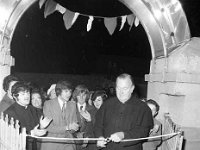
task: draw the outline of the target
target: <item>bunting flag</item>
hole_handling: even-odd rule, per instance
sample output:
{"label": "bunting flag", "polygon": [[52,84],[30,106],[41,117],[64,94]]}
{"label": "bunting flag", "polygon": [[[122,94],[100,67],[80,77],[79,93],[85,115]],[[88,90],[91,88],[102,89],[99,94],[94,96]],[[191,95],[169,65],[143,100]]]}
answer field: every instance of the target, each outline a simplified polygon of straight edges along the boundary
{"label": "bunting flag", "polygon": [[133,14],[127,16],[127,21],[130,27],[129,26],[129,31],[130,31],[133,25],[135,19],[135,15]]}
{"label": "bunting flag", "polygon": [[72,26],[74,24],[77,19],[79,15],[80,14],[76,12],[72,21]]}
{"label": "bunting flag", "polygon": [[117,25],[117,18],[115,17],[113,18],[104,18],[104,22],[105,26],[107,29],[110,35],[112,35],[114,32]]}
{"label": "bunting flag", "polygon": [[134,23],[136,28],[139,24],[139,20],[136,16],[135,18],[135,22]]}
{"label": "bunting flag", "polygon": [[56,10],[58,11],[62,14],[64,14],[66,10],[66,8],[65,8],[59,4],[57,4],[56,7],[55,11]]}
{"label": "bunting flag", "polygon": [[93,16],[89,16],[88,22],[87,25],[87,31],[88,33],[91,29],[93,20],[94,20],[94,17]]}
{"label": "bunting flag", "polygon": [[75,14],[75,13],[67,9],[66,10],[63,16],[64,23],[65,27],[67,30],[71,28],[73,24],[73,22],[72,24]]}
{"label": "bunting flag", "polygon": [[57,3],[52,0],[47,0],[45,4],[44,16],[45,18],[49,15],[55,12]]}
{"label": "bunting flag", "polygon": [[[87,16],[89,15],[80,14],[77,12],[73,12],[65,8],[53,0],[39,0],[39,7],[42,8],[42,7],[45,3],[44,16],[45,18],[49,15],[55,12],[56,11],[61,12],[59,13],[63,14],[63,18],[65,27],[68,31],[70,29],[77,19],[79,15]],[[126,22],[130,25],[129,30],[130,31],[133,25],[133,24],[137,27],[139,24],[139,19],[133,14],[126,16],[117,16],[120,17],[121,17],[121,23],[119,31],[121,31],[123,28]],[[110,35],[112,35],[114,32],[117,26],[117,17],[107,18],[108,17],[99,17],[104,19],[104,24]],[[87,32],[91,31],[92,25],[94,18],[93,16],[89,16],[88,22],[87,25]],[[95,16],[97,17],[99,16]]]}
{"label": "bunting flag", "polygon": [[127,16],[121,16],[121,25],[119,31],[121,31],[125,24]]}
{"label": "bunting flag", "polygon": [[40,0],[39,3],[39,8],[41,9],[44,4],[46,1],[47,0]]}

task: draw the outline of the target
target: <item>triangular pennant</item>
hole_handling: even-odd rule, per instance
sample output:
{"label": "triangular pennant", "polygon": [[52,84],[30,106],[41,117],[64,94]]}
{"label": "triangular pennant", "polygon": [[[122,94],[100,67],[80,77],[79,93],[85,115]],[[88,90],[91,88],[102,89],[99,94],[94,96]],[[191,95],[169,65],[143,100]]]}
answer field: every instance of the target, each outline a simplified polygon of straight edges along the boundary
{"label": "triangular pennant", "polygon": [[107,29],[110,35],[112,35],[114,32],[117,25],[117,18],[115,17],[113,18],[104,18],[104,22],[105,26]]}
{"label": "triangular pennant", "polygon": [[52,0],[47,0],[45,4],[44,16],[46,19],[46,17],[54,12],[56,8],[57,3]]}
{"label": "triangular pennant", "polygon": [[127,21],[130,27],[129,26],[129,31],[130,31],[133,25],[135,19],[135,15],[133,14],[127,16]]}
{"label": "triangular pennant", "polygon": [[119,31],[121,31],[125,24],[127,16],[121,16],[121,25]]}
{"label": "triangular pennant", "polygon": [[135,21],[134,22],[136,28],[139,24],[139,20],[136,16],[135,18]]}
{"label": "triangular pennant", "polygon": [[87,25],[87,31],[88,33],[91,29],[93,20],[94,20],[94,17],[93,16],[89,16],[88,22]]}
{"label": "triangular pennant", "polygon": [[80,14],[76,12],[74,16],[72,22],[72,26],[74,24],[77,19],[79,15]]}
{"label": "triangular pennant", "polygon": [[39,8],[41,9],[46,0],[40,0],[39,3]]}
{"label": "triangular pennant", "polygon": [[71,28],[73,24],[72,23],[73,19],[75,15],[75,13],[67,9],[66,10],[63,16],[64,23],[67,30]]}
{"label": "triangular pennant", "polygon": [[64,14],[66,10],[66,8],[65,8],[59,4],[56,5],[56,10],[60,12],[62,14]]}

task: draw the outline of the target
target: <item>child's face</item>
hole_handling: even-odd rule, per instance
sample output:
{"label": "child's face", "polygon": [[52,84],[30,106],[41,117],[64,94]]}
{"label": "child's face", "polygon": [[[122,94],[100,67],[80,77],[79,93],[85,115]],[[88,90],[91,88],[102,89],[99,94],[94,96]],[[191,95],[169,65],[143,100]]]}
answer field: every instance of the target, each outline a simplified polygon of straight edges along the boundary
{"label": "child's face", "polygon": [[152,116],[155,117],[157,113],[155,105],[151,104],[148,104],[148,105],[152,112]]}

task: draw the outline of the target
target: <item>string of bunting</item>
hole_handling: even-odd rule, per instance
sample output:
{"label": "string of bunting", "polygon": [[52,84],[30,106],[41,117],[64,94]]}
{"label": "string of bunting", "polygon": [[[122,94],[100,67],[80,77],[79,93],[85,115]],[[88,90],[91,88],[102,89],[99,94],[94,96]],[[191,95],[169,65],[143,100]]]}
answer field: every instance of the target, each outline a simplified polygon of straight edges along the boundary
{"label": "string of bunting", "polygon": [[94,18],[100,18],[104,19],[104,24],[110,35],[112,35],[114,32],[117,26],[117,18],[121,17],[121,23],[119,31],[121,31],[123,28],[126,22],[128,23],[129,27],[129,32],[134,24],[136,27],[139,25],[139,19],[133,14],[121,16],[115,17],[109,17],[95,16],[91,16],[84,14],[79,14],[81,13],[71,11],[66,8],[65,8],[53,0],[39,0],[39,4],[40,10],[45,3],[44,14],[44,16],[45,18],[56,11],[60,12],[63,16],[64,24],[66,29],[69,30],[73,25],[77,19],[79,15],[88,17],[87,30],[88,33],[91,29]]}
{"label": "string of bunting", "polygon": [[[28,138],[29,137],[40,139],[55,140],[59,140],[74,141],[81,141],[79,140],[88,141],[94,141],[103,140],[104,142],[104,139],[94,138],[65,138],[49,137],[40,137],[32,135],[27,134]],[[149,137],[140,138],[132,139],[125,139],[120,142],[125,142],[138,141],[142,140],[155,139],[163,137],[169,137],[171,138],[178,135],[182,134],[182,132],[177,132],[173,133],[161,135]],[[109,140],[109,139],[110,138],[106,139]]]}

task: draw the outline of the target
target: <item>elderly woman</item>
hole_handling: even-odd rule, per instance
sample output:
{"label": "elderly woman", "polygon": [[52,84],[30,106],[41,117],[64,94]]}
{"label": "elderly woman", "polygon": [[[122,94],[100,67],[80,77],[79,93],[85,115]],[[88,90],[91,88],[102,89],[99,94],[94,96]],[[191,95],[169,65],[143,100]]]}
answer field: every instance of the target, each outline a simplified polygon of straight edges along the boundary
{"label": "elderly woman", "polygon": [[[78,85],[75,89],[73,93],[73,100],[76,102],[77,106],[77,116],[80,127],[78,134],[77,132],[77,137],[93,137],[93,123],[95,112],[95,108],[87,103],[87,102],[89,98],[89,92],[88,88],[84,85]],[[78,143],[77,146],[77,150],[84,149],[87,145],[80,143]]]}
{"label": "elderly woman", "polygon": [[52,84],[48,90],[47,91],[47,95],[49,100],[53,99],[57,97],[56,94],[55,90],[56,86],[56,84]]}
{"label": "elderly woman", "polygon": [[41,93],[39,89],[33,89],[31,92],[31,105],[36,108],[37,113],[38,117],[42,116],[43,112],[43,102]]}

